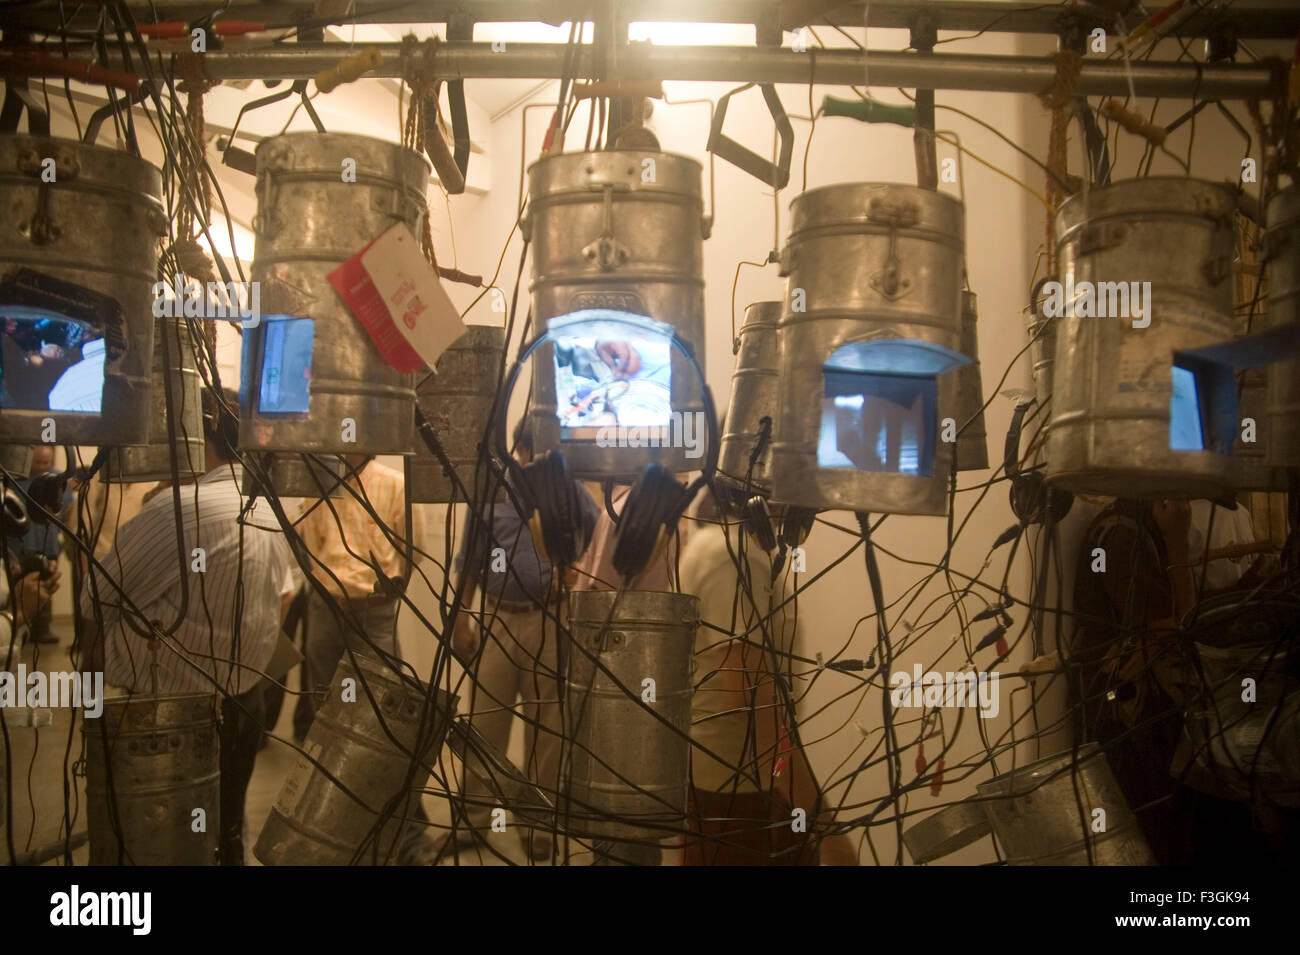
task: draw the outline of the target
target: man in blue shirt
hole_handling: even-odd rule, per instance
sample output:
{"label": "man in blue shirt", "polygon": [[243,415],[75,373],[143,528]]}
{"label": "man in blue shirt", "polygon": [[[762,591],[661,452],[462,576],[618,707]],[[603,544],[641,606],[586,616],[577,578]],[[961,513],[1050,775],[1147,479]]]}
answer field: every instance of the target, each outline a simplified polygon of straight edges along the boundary
{"label": "man in blue shirt", "polygon": [[[554,619],[561,611],[564,588],[551,564],[538,553],[529,530],[511,502],[493,503],[483,519],[472,518],[454,565],[465,579],[463,603],[453,636],[453,647],[475,679],[469,702],[471,724],[502,752],[507,749],[516,698],[526,723],[524,771],[551,798],[558,788],[559,756],[562,722],[557,681],[559,632]],[[467,822],[479,834],[487,832],[495,799],[484,781],[470,777],[465,785]],[[594,530],[599,512],[596,503],[577,481],[582,520],[588,539]],[[532,459],[531,434],[522,420],[515,430],[515,456],[525,465]],[[551,856],[550,836],[537,832],[524,846],[535,860]]]}

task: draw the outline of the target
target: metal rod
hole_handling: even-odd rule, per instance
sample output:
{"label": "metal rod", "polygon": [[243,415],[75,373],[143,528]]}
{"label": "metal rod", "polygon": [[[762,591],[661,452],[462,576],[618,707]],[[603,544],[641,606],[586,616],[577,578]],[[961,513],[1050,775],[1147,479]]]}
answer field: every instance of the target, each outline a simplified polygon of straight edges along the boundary
{"label": "metal rod", "polygon": [[[941,0],[929,4],[910,0],[870,0],[870,23],[879,28],[910,28],[921,11],[934,17],[937,28],[948,31],[1055,35],[1066,25],[1114,30],[1115,16],[1099,5],[1034,3],[1012,4],[995,0]],[[354,0],[349,17],[341,14],[332,20],[337,23],[444,23],[460,14],[475,22],[551,22],[588,14],[583,0],[567,4],[553,0],[417,0],[398,6],[390,0]],[[630,22],[776,23],[781,17],[784,30],[807,24],[806,17],[798,15],[799,5],[765,0],[623,0],[619,14]],[[1292,0],[1241,0],[1227,5],[1200,10],[1172,31],[1183,37],[1203,35],[1214,24],[1231,23],[1239,39],[1290,38],[1300,29],[1300,10]],[[286,27],[316,16],[314,0],[285,0],[270,6],[262,0],[235,0],[222,7],[218,19],[264,20],[275,27]],[[213,3],[202,0],[130,0],[126,3],[137,23],[174,20],[193,22],[212,13]],[[23,28],[55,30],[66,19],[58,3],[49,0],[23,8]],[[863,1],[838,4],[827,13],[812,17],[812,26],[834,22],[842,26],[862,23]],[[67,30],[96,30],[101,5],[86,4],[66,16]]]}
{"label": "metal rod", "polygon": [[[639,79],[693,81],[807,84],[861,85],[868,61],[872,86],[1039,94],[1050,88],[1055,74],[1055,64],[1048,58],[1017,56],[835,50],[818,52],[813,63],[807,53],[740,47],[648,47],[638,59]],[[1135,62],[1129,67],[1137,95],[1147,97],[1241,99],[1268,96],[1274,82],[1268,67],[1259,65]],[[566,48],[564,44],[510,44],[504,51],[494,52],[490,43],[443,44],[436,55],[435,67],[438,79],[479,78],[549,79],[562,75]],[[343,43],[289,45],[275,50],[223,50],[206,53],[204,65],[210,79],[304,79],[336,64],[347,48]],[[1076,88],[1078,95],[1127,95],[1129,89],[1124,62],[1084,62]],[[401,74],[400,43],[378,44],[383,60],[370,76],[395,77]],[[591,72],[592,49],[584,45],[576,55],[576,74],[583,77]]]}

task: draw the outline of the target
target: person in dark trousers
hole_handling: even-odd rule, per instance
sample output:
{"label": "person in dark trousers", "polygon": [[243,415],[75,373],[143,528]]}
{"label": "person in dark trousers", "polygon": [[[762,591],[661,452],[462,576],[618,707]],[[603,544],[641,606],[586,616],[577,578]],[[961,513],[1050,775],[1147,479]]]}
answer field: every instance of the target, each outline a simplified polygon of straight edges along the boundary
{"label": "person in dark trousers", "polygon": [[[91,669],[104,669],[106,682],[145,695],[220,693],[220,858],[222,865],[244,865],[244,802],[263,731],[265,669],[271,660],[293,589],[293,556],[281,532],[266,529],[272,521],[256,509],[245,515],[235,443],[238,429],[235,396],[227,394],[221,403],[211,393],[204,393],[205,474],[179,493],[183,554],[203,549],[202,572],[178,557],[176,507],[172,493],[157,493],[118,532],[113,549],[87,574],[79,609],[85,621],[102,620],[101,640],[92,643]],[[142,636],[135,628],[147,630],[146,621],[170,634],[166,640]]]}
{"label": "person in dark trousers", "polygon": [[[453,637],[453,648],[475,677],[470,697],[471,724],[502,752],[506,751],[518,701],[526,721],[525,770],[544,792],[553,795],[557,789],[562,721],[557,680],[560,636],[554,619],[562,613],[562,586],[551,563],[538,553],[528,527],[512,503],[505,501],[492,504],[465,536],[455,564],[465,580],[462,608]],[[468,824],[477,835],[487,832],[494,800],[487,781],[470,777],[465,784]],[[550,835],[518,826],[525,849],[536,861],[551,856]],[[585,489],[575,481],[581,512],[578,517],[589,540],[597,523],[598,508]],[[524,419],[514,431],[515,455],[522,465],[532,460],[532,439]],[[477,615],[482,600],[483,615]]]}

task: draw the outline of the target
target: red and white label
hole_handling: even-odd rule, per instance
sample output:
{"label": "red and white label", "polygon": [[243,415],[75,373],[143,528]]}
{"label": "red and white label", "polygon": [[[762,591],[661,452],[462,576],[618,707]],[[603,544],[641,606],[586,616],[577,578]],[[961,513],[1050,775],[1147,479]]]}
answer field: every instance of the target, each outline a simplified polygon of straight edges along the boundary
{"label": "red and white label", "polygon": [[398,223],[330,273],[329,280],[366,330],[385,360],[400,373],[412,373],[425,366],[433,367],[445,349],[465,332],[465,327],[456,308],[443,288],[436,271],[425,258],[415,237],[404,223]]}

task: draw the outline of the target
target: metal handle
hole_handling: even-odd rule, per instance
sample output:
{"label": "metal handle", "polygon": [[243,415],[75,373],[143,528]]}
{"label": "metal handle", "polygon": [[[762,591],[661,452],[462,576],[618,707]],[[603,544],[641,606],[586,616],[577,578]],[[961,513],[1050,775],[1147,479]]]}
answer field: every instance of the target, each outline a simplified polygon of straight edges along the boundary
{"label": "metal handle", "polygon": [[724,135],[722,131],[730,97],[755,85],[751,83],[725,94],[719,101],[713,117],[707,147],[708,151],[730,162],[761,181],[779,190],[788,185],[794,140],[793,129],[773,84],[759,84],[770,114],[774,121],[780,142],[778,163],[773,163]]}
{"label": "metal handle", "polygon": [[280,230],[280,224],[272,212],[276,187],[274,173],[268,169],[256,178],[255,192],[258,208],[251,221],[252,229],[256,235],[271,238]]}

